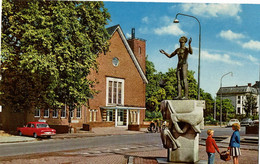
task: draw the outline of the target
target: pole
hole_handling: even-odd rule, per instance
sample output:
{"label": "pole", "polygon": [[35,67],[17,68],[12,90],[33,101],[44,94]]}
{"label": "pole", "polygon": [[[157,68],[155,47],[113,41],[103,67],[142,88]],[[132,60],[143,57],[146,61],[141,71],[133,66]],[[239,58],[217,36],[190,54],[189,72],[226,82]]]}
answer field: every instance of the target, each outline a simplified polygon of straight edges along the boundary
{"label": "pole", "polygon": [[222,89],[222,81],[223,77],[229,74],[231,74],[232,77],[233,75],[233,73],[231,72],[229,72],[225,74],[221,77],[220,84],[220,90],[221,94],[219,95],[221,95],[220,106],[220,127],[222,127],[222,92],[223,94]]}
{"label": "pole", "polygon": [[199,24],[199,50],[198,65],[198,100],[200,100],[200,58],[201,54],[200,56],[201,50],[201,25],[199,20],[194,16],[189,15],[180,13],[177,13],[175,19],[176,21],[179,14],[180,15],[181,15],[189,17],[196,19]]}

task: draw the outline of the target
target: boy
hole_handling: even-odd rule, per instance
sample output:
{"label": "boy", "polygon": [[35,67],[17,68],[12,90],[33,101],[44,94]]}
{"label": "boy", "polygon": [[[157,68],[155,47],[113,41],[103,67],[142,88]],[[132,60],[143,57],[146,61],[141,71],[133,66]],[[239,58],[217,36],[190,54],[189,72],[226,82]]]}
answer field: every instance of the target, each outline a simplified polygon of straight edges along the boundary
{"label": "boy", "polygon": [[208,129],[210,130],[207,130],[208,138],[207,136],[206,145],[206,151],[208,155],[208,164],[214,164],[215,154],[215,148],[220,155],[220,153],[218,147],[216,144],[215,140],[212,138],[214,134],[214,131],[212,129]]}

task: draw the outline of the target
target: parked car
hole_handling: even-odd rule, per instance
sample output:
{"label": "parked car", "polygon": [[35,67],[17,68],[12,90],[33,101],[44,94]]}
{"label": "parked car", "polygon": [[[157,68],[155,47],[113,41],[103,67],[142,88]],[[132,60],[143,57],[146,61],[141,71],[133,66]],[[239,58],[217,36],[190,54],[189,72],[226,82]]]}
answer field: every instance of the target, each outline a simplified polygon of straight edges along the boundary
{"label": "parked car", "polygon": [[236,123],[240,124],[239,120],[237,119],[232,119],[228,122],[227,127],[231,127],[234,123]]}
{"label": "parked car", "polygon": [[242,120],[240,124],[242,126],[251,126],[255,123],[249,118],[246,118],[242,119]]}
{"label": "parked car", "polygon": [[23,127],[19,127],[18,126],[17,131],[21,137],[23,135],[29,136],[33,136],[35,138],[39,137],[43,137],[44,136],[49,138],[54,135],[56,134],[56,130],[51,128],[50,128],[48,124],[44,122],[31,122],[27,123],[27,125]]}

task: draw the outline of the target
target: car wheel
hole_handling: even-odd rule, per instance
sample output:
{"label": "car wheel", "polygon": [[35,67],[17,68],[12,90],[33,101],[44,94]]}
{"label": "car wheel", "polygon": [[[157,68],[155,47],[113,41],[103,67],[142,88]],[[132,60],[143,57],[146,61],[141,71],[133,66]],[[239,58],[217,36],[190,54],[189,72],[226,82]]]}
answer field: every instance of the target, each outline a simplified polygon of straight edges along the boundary
{"label": "car wheel", "polygon": [[36,133],[34,133],[33,136],[35,138],[37,138],[38,137]]}
{"label": "car wheel", "polygon": [[19,136],[22,136],[23,135],[21,131],[19,131]]}
{"label": "car wheel", "polygon": [[50,139],[51,137],[52,136],[48,136],[46,137]]}

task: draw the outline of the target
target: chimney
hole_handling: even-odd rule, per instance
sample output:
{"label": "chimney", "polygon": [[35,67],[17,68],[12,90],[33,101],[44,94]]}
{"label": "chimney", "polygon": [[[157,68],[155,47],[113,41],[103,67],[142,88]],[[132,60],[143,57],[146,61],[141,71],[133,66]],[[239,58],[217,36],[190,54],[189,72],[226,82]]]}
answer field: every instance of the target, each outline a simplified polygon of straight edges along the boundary
{"label": "chimney", "polygon": [[128,43],[133,52],[141,67],[144,73],[147,71],[145,69],[146,65],[146,41],[144,39],[140,39],[135,37],[135,28],[132,28],[131,33],[131,37],[128,41]]}
{"label": "chimney", "polygon": [[132,38],[130,39],[135,39],[135,28],[132,28],[132,32],[131,35],[132,33]]}
{"label": "chimney", "polygon": [[248,86],[251,87],[251,83],[248,83]]}

